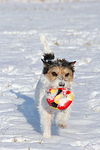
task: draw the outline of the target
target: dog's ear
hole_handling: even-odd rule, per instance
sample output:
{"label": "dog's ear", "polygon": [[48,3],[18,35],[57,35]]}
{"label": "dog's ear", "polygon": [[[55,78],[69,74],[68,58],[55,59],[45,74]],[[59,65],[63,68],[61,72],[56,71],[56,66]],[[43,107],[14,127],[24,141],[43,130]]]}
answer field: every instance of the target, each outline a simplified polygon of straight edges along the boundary
{"label": "dog's ear", "polygon": [[43,59],[41,59],[43,63],[44,66],[47,66],[48,62],[47,62]]}
{"label": "dog's ear", "polygon": [[41,59],[42,61],[45,66],[52,65],[53,61],[55,57],[53,53],[51,53],[47,54],[49,53],[43,55],[43,59]]}
{"label": "dog's ear", "polygon": [[75,68],[74,64],[77,62],[75,61],[73,62],[69,62],[70,69],[71,69],[74,74],[75,71],[74,66]]}
{"label": "dog's ear", "polygon": [[44,65],[45,66],[49,66],[54,64],[55,63],[51,60],[46,60],[46,61],[43,59],[41,59]]}
{"label": "dog's ear", "polygon": [[73,62],[69,62],[70,66],[75,66],[73,65],[77,62],[75,61]]}

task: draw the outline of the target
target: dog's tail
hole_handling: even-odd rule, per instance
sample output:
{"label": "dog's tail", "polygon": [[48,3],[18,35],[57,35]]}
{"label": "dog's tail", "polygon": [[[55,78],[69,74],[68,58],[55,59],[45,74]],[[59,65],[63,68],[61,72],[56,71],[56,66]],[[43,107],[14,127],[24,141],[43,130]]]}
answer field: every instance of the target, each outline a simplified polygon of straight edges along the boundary
{"label": "dog's tail", "polygon": [[53,61],[55,57],[54,54],[50,49],[48,44],[44,35],[41,35],[40,39],[44,47],[44,54],[42,59],[40,60],[42,60],[44,64],[48,65],[52,64],[52,60]]}
{"label": "dog's tail", "polygon": [[44,47],[44,50],[45,54],[49,54],[53,52],[51,51],[48,44],[44,35],[41,35],[40,39]]}

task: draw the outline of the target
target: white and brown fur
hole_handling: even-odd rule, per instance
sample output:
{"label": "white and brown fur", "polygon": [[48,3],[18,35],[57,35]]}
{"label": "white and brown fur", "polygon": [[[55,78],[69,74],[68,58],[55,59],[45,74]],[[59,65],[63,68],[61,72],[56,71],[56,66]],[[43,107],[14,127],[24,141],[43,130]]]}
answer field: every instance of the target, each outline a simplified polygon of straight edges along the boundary
{"label": "white and brown fur", "polygon": [[46,100],[46,94],[49,88],[56,88],[62,87],[67,89],[71,91],[72,89],[73,78],[74,72],[74,65],[76,61],[72,62],[69,62],[64,59],[59,59],[55,60],[54,57],[55,57],[53,53],[50,49],[46,40],[44,36],[42,34],[41,39],[41,40],[44,46],[44,50],[45,52],[43,56],[43,59],[41,59],[43,63],[43,69],[42,74],[39,81],[38,81],[35,93],[35,96],[36,106],[39,112],[40,116],[40,121],[42,128],[43,132],[43,136],[46,138],[50,138],[51,136],[51,122],[52,114],[56,111],[56,122],[58,126],[62,128],[66,128],[67,126],[67,124],[66,124],[69,117],[70,111],[70,107],[62,111],[54,110],[54,109],[49,106]]}

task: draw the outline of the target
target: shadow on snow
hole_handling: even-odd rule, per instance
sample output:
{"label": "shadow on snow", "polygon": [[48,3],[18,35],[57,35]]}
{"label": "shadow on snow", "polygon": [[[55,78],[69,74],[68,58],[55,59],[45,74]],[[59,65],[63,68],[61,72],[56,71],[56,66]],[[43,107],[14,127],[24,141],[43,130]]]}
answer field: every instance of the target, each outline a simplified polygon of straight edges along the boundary
{"label": "shadow on snow", "polygon": [[[36,108],[34,99],[26,95],[22,94],[19,92],[17,93],[12,90],[10,90],[11,93],[16,94],[17,98],[21,98],[25,100],[21,105],[16,105],[19,111],[24,115],[27,120],[28,123],[32,126],[35,131],[41,134],[42,134],[41,128],[40,125],[40,119],[39,114]],[[58,127],[55,125],[53,125],[52,128],[52,135],[59,135],[58,132]]]}
{"label": "shadow on snow", "polygon": [[17,98],[20,98],[26,100],[20,105],[16,105],[19,111],[24,115],[27,120],[27,121],[31,126],[32,124],[32,126],[36,132],[37,132],[41,133],[40,122],[39,114],[35,106],[35,102],[33,98],[30,97],[20,93],[20,92],[17,93],[12,90],[10,90],[11,93],[16,94]]}

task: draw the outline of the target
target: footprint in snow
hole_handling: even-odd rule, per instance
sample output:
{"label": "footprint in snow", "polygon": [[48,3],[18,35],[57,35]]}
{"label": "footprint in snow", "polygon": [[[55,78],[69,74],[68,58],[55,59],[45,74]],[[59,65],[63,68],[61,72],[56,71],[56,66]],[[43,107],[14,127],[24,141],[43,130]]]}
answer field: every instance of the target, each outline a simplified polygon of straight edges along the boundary
{"label": "footprint in snow", "polygon": [[90,100],[88,101],[88,105],[91,110],[97,113],[99,113],[100,111],[100,92],[96,91],[92,92],[90,96]]}
{"label": "footprint in snow", "polygon": [[91,58],[81,58],[78,62],[78,66],[89,64],[92,60]]}
{"label": "footprint in snow", "polygon": [[100,72],[100,67],[96,68],[95,68],[94,72]]}
{"label": "footprint in snow", "polygon": [[17,71],[18,70],[13,68],[15,67],[11,66],[9,66],[2,69],[3,74],[4,73],[12,75],[16,73]]}

